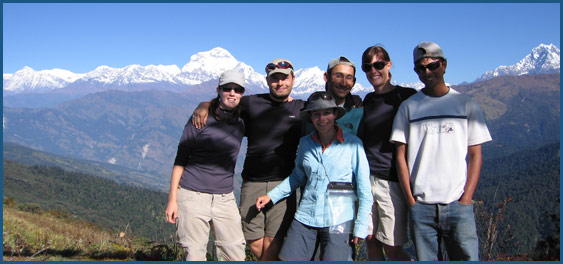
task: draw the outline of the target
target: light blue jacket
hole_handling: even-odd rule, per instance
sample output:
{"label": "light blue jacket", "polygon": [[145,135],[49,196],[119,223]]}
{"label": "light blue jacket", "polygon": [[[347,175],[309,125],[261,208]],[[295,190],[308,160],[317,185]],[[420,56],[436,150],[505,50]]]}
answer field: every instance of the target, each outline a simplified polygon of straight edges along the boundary
{"label": "light blue jacket", "polygon": [[[364,238],[368,235],[368,226],[371,219],[370,214],[373,202],[370,180],[370,170],[361,140],[353,134],[343,133],[343,142],[337,139],[323,152],[321,145],[313,140],[312,134],[317,132],[312,133],[300,139],[295,167],[291,174],[279,185],[268,193],[269,196],[274,204],[291,194],[294,190],[303,185],[305,186],[299,206],[295,214],[295,219],[303,224],[314,227],[328,227],[355,219],[353,233],[355,237]],[[355,181],[357,195],[359,202],[358,213],[354,216],[354,205],[338,209],[343,211],[338,214],[327,213],[325,209],[327,186],[329,182],[351,182]]]}

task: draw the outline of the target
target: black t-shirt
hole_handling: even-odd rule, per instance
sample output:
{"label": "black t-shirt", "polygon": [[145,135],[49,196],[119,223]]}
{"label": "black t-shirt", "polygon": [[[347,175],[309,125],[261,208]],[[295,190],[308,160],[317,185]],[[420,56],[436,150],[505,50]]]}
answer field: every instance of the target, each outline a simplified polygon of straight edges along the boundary
{"label": "black t-shirt", "polygon": [[398,181],[394,155],[395,145],[389,142],[394,118],[400,104],[409,97],[417,92],[416,90],[397,86],[394,90],[384,94],[377,94],[374,92],[367,94],[363,101],[364,111],[364,115],[358,131],[358,136],[362,139],[367,158],[370,166],[371,174],[380,178],[392,181]]}
{"label": "black t-shirt", "polygon": [[248,146],[242,176],[243,179],[249,181],[273,181],[285,179],[291,172],[294,167],[297,148],[301,134],[301,123],[300,112],[304,105],[304,101],[296,99],[290,102],[278,102],[271,100],[269,94],[258,94],[256,95],[243,96],[240,103],[241,111],[241,116],[245,123]]}

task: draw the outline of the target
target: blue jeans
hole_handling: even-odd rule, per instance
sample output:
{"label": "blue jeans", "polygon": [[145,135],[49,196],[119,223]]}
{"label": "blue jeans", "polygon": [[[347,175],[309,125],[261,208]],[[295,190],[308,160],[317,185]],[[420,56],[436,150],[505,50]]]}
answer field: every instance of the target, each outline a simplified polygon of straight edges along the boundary
{"label": "blue jeans", "polygon": [[352,253],[351,234],[347,233],[337,234],[333,234],[329,232],[329,228],[318,228],[305,225],[294,219],[287,233],[287,236],[279,254],[280,261],[309,261],[314,257],[316,250],[317,244],[320,244],[321,253],[320,258],[321,261],[345,261],[352,260]]}
{"label": "blue jeans", "polygon": [[412,239],[415,245],[417,257],[419,261],[455,260],[474,261],[478,261],[478,250],[479,246],[473,209],[473,205],[464,205],[456,201],[449,204],[430,204],[416,203],[409,208],[409,219],[410,229],[412,233]]}

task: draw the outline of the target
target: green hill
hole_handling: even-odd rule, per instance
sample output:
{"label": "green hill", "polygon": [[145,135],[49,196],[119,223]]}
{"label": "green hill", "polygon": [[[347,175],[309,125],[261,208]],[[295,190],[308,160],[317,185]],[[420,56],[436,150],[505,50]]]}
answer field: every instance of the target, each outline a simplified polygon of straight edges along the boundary
{"label": "green hill", "polygon": [[49,209],[65,211],[75,216],[110,228],[115,231],[124,231],[127,227],[136,236],[141,236],[160,241],[170,240],[170,236],[174,234],[174,226],[165,222],[164,214],[167,201],[167,193],[152,190],[144,188],[125,185],[121,185],[113,181],[86,174],[74,172],[69,172],[57,167],[31,166],[11,161],[3,160],[3,197],[13,197],[17,203],[35,203],[45,210]]}
{"label": "green hill", "polygon": [[33,149],[11,142],[3,142],[3,159],[17,162],[28,165],[33,165],[52,166],[59,167],[67,171],[71,171],[76,172],[94,175],[112,180],[119,183],[143,187],[147,187],[158,190],[168,191],[169,187],[169,181],[164,181],[157,175],[149,173],[138,171],[128,168],[103,162],[89,161],[77,158],[67,157]]}
{"label": "green hill", "polygon": [[499,224],[497,242],[495,254],[513,256],[520,255],[524,256],[532,252],[538,241],[545,239],[555,231],[559,221],[553,222],[550,215],[555,215],[559,219],[560,211],[560,146],[558,142],[534,150],[522,151],[497,159],[484,161],[480,181],[473,199],[481,202],[477,209],[479,235],[482,246],[486,240],[486,232],[492,212],[502,212],[498,219]]}
{"label": "green hill", "polygon": [[4,199],[3,214],[3,261],[21,261],[102,260],[181,260],[183,253],[171,245],[152,242],[142,238],[134,238],[126,232],[112,232],[92,223],[78,219],[59,211],[45,211],[32,204],[15,204],[14,199]]}

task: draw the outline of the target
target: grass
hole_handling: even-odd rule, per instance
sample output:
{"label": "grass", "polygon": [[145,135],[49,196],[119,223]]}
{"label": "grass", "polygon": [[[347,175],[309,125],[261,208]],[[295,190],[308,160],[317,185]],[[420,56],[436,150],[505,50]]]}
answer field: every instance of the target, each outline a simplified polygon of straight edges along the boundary
{"label": "grass", "polygon": [[161,244],[141,238],[133,238],[127,231],[113,232],[102,228],[94,224],[73,217],[68,214],[58,211],[41,211],[37,205],[27,204],[16,206],[5,199],[3,209],[3,261],[20,261],[24,260],[35,261],[86,260],[181,260],[183,253],[172,245]]}

